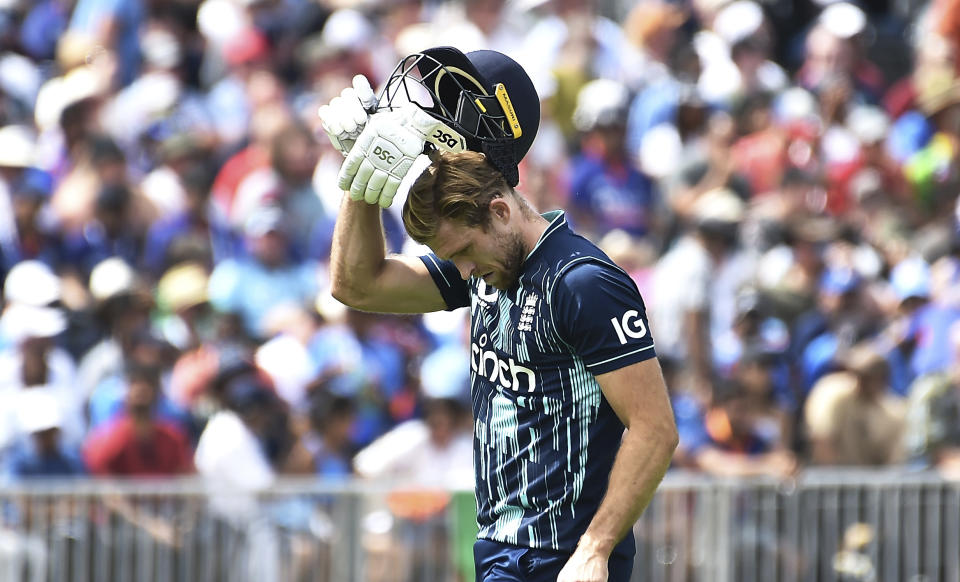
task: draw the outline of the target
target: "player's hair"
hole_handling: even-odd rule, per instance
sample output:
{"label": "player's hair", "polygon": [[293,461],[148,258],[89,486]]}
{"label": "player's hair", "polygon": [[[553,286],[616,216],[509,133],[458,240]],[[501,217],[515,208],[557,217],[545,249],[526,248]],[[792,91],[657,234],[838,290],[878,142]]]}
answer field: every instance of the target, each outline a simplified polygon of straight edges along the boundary
{"label": "player's hair", "polygon": [[436,151],[431,153],[431,165],[415,182],[411,188],[403,208],[402,216],[405,229],[412,239],[420,243],[426,243],[436,235],[440,220],[446,219],[465,226],[486,228],[490,223],[490,201],[508,193],[513,195],[513,191],[502,174],[488,162],[484,154],[470,151],[458,153],[441,153]]}

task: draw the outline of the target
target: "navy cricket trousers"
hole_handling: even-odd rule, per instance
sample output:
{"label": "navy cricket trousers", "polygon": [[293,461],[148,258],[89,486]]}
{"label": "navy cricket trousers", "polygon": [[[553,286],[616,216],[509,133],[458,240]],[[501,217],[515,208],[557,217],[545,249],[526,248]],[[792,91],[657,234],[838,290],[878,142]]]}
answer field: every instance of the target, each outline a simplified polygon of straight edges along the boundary
{"label": "navy cricket trousers", "polygon": [[[557,577],[571,554],[549,550],[525,548],[479,538],[474,545],[474,553],[476,569],[476,582],[556,582]],[[629,582],[632,573],[633,559],[615,555],[611,557],[608,563],[609,574],[607,582]]]}

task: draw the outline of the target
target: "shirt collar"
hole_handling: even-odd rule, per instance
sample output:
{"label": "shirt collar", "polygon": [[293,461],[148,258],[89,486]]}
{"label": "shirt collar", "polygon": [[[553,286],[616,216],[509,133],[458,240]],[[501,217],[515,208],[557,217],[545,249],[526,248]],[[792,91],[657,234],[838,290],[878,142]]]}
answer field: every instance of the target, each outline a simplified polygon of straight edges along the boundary
{"label": "shirt collar", "polygon": [[565,214],[563,210],[553,210],[541,214],[541,216],[551,222],[542,234],[534,247],[527,256],[528,261],[540,247],[547,238],[556,231],[566,227]]}

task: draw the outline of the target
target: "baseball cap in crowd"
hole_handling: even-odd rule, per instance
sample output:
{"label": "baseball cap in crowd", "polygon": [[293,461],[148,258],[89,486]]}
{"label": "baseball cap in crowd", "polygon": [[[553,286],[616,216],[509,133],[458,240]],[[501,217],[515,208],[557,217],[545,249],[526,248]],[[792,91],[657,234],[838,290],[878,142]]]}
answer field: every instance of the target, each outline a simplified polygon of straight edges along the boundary
{"label": "baseball cap in crowd", "polygon": [[746,210],[744,201],[730,189],[721,187],[710,190],[702,194],[693,205],[693,217],[697,224],[738,224],[743,218]]}
{"label": "baseball cap in crowd", "polygon": [[18,263],[10,270],[4,283],[4,299],[7,304],[22,304],[36,306],[46,306],[61,299],[61,286],[59,277],[46,264],[36,260],[26,260]]}
{"label": "baseball cap in crowd", "polygon": [[795,124],[818,124],[820,120],[819,106],[815,96],[809,91],[801,87],[791,87],[777,94],[773,101],[773,114],[778,125],[785,126],[791,126]]}
{"label": "baseball cap in crowd", "polygon": [[619,82],[609,79],[595,79],[584,85],[578,93],[576,107],[573,114],[573,125],[580,131],[590,131],[599,127],[607,127],[625,125],[630,103],[630,93],[626,86]]}
{"label": "baseball cap in crowd", "polygon": [[723,7],[716,15],[713,21],[713,29],[728,45],[732,46],[752,36],[760,30],[764,22],[764,14],[759,4],[750,0],[738,0]]}
{"label": "baseball cap in crowd", "polygon": [[900,262],[891,270],[890,283],[895,294],[901,302],[911,298],[925,298],[930,296],[930,269],[926,262],[920,257],[911,257]]}
{"label": "baseball cap in crowd", "polygon": [[94,299],[98,301],[105,301],[116,296],[134,291],[136,283],[136,275],[132,267],[119,257],[110,257],[97,264],[93,269],[89,278],[89,290]]}
{"label": "baseball cap in crowd", "polygon": [[32,131],[24,125],[8,125],[0,128],[0,167],[25,168],[32,166],[34,162],[35,139]]}
{"label": "baseball cap in crowd", "polygon": [[846,125],[850,132],[863,144],[874,144],[883,141],[889,132],[890,126],[890,120],[888,116],[883,110],[876,106],[856,105],[846,114]]}
{"label": "baseball cap in crowd", "polygon": [[40,386],[20,391],[15,400],[16,416],[19,429],[26,433],[32,434],[62,427],[63,417],[60,404],[56,397],[50,393],[49,388],[45,386]]}
{"label": "baseball cap in crowd", "polygon": [[66,318],[63,311],[59,308],[20,304],[15,304],[8,307],[0,318],[0,333],[11,341],[18,342],[33,338],[51,338],[57,336],[65,330],[67,325]]}
{"label": "baseball cap in crowd", "polygon": [[852,269],[844,267],[833,267],[826,270],[821,277],[820,282],[820,287],[821,291],[831,294],[838,295],[844,294],[857,289],[861,281],[859,275]]}
{"label": "baseball cap in crowd", "polygon": [[848,2],[838,2],[826,6],[818,17],[818,24],[831,34],[842,39],[849,39],[859,34],[866,28],[867,20],[865,13],[857,6]]}
{"label": "baseball cap in crowd", "polygon": [[406,56],[397,66],[384,88],[379,99],[381,109],[392,109],[408,101],[412,101],[457,132],[468,150],[485,153],[488,159],[504,176],[511,187],[519,183],[518,165],[530,148],[537,133],[540,117],[539,97],[531,79],[518,63],[503,53],[490,50],[480,50],[464,53],[454,47],[440,46]]}
{"label": "baseball cap in crowd", "polygon": [[330,55],[345,51],[359,50],[368,45],[368,39],[375,35],[374,29],[368,18],[357,10],[344,8],[334,11],[325,21],[320,34],[321,45]]}
{"label": "baseball cap in crowd", "polygon": [[197,263],[188,262],[173,266],[162,275],[157,286],[157,301],[161,307],[171,312],[176,312],[205,303],[208,299],[207,295],[208,275],[205,268]]}
{"label": "baseball cap in crowd", "polygon": [[251,212],[244,224],[244,234],[249,237],[254,238],[260,237],[272,232],[283,232],[284,218],[282,210],[272,206],[263,206],[255,209]]}

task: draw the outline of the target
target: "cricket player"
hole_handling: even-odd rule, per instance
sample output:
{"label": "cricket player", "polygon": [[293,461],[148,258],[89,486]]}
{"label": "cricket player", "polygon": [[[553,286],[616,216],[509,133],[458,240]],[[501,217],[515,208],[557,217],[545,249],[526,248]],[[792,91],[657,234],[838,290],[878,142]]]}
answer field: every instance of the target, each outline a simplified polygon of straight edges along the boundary
{"label": "cricket player", "polygon": [[[330,138],[346,155],[339,182],[346,192],[335,230],[330,270],[334,297],[354,308],[376,312],[417,313],[469,307],[471,315],[470,361],[479,534],[474,549],[477,579],[485,582],[628,581],[632,571],[635,548],[632,527],[650,501],[669,464],[678,436],[641,296],[629,276],[592,243],[572,232],[560,210],[538,215],[518,191],[518,164],[534,139],[539,121],[539,103],[531,80],[515,61],[496,51],[464,52],[443,46],[404,58],[378,99],[362,80],[319,112]],[[402,218],[408,234],[434,251],[421,257],[386,256],[380,208],[389,206],[397,193],[404,199]]]}

